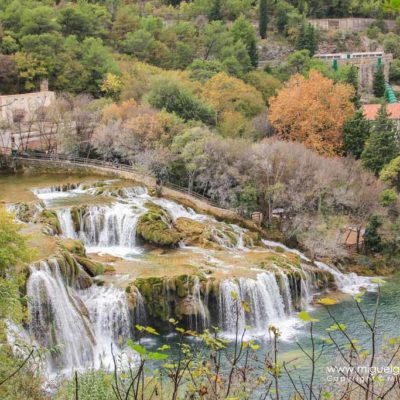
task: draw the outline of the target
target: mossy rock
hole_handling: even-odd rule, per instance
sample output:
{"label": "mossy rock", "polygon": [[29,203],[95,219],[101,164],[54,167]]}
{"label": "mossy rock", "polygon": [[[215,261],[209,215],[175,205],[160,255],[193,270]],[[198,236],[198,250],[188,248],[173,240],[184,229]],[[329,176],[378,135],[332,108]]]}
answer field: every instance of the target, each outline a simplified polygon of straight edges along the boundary
{"label": "mossy rock", "polygon": [[152,203],[145,203],[148,210],[145,214],[140,217],[137,226],[137,232],[140,237],[147,242],[150,243],[161,246],[175,246],[181,241],[181,235],[173,225],[172,220],[168,213],[162,208]]}
{"label": "mossy rock", "polygon": [[37,212],[37,208],[34,204],[26,203],[17,203],[15,206],[15,214],[16,218],[23,222],[27,223],[32,221],[34,217]]}
{"label": "mossy rock", "polygon": [[180,232],[181,240],[187,245],[191,246],[195,246],[214,249],[218,250],[222,247],[217,243],[213,227],[207,225],[203,223],[185,217],[181,217],[176,220],[175,225],[176,229]]}
{"label": "mossy rock", "polygon": [[75,255],[75,258],[77,261],[89,275],[89,276],[94,277],[103,274],[105,269],[103,264],[89,259],[90,258]]}
{"label": "mossy rock", "polygon": [[39,215],[35,221],[46,225],[51,228],[52,231],[56,234],[60,234],[62,233],[61,226],[56,213],[55,211],[45,209],[39,213]]}
{"label": "mossy rock", "polygon": [[74,227],[75,232],[79,232],[81,229],[81,219],[82,215],[84,215],[86,211],[86,206],[81,206],[79,207],[73,206],[70,211],[71,215],[71,217]]}
{"label": "mossy rock", "polygon": [[64,248],[69,252],[75,255],[83,257],[86,257],[86,253],[84,245],[81,240],[75,239],[65,239],[61,241],[62,248],[63,247]]}

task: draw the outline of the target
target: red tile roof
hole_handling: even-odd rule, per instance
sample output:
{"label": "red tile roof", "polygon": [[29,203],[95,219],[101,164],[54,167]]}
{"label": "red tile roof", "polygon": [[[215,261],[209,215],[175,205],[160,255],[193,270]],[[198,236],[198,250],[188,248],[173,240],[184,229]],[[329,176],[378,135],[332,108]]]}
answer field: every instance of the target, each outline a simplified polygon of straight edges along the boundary
{"label": "red tile roof", "polygon": [[[364,114],[368,120],[375,120],[377,113],[381,106],[380,104],[368,104],[362,106]],[[387,110],[389,114],[390,119],[400,120],[400,103],[395,103],[393,104],[387,104]]]}

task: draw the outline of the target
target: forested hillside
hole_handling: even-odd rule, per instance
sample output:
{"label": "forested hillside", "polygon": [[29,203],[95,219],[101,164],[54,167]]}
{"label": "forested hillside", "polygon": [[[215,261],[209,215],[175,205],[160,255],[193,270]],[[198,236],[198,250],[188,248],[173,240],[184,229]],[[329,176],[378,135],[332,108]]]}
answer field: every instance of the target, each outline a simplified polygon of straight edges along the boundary
{"label": "forested hillside", "polygon": [[[328,176],[332,161],[321,158],[312,151],[325,155],[348,155],[360,159],[376,176],[384,166],[398,155],[398,146],[393,141],[395,128],[387,122],[385,133],[391,142],[384,148],[371,144],[364,153],[364,146],[372,129],[363,116],[354,112],[360,105],[359,86],[356,69],[348,65],[336,70],[312,57],[322,40],[328,40],[340,49],[365,37],[372,46],[382,47],[400,57],[400,41],[396,32],[387,32],[383,18],[396,18],[396,2],[364,1],[301,1],[195,0],[191,2],[46,2],[0,0],[0,91],[7,94],[37,90],[42,79],[48,79],[50,89],[57,92],[57,102],[41,113],[40,119],[52,122],[51,132],[57,136],[57,150],[51,140],[46,142],[47,150],[114,160],[126,159],[162,180],[168,180],[209,197],[225,207],[238,208],[248,216],[252,211],[261,210],[270,226],[274,208],[284,208],[287,214],[280,228],[288,240],[298,241],[320,256],[338,254],[335,232],[350,224],[360,231],[373,213],[385,215],[396,200],[396,193],[388,192],[383,210],[378,196],[385,188],[355,161],[335,160],[337,176]],[[376,20],[363,34],[345,34],[338,31],[332,39],[317,31],[308,22],[309,17],[375,16]],[[258,68],[263,46],[273,43],[290,50],[277,52],[278,59],[263,59],[263,68]],[[259,141],[273,135],[280,139],[300,142],[311,150],[283,143],[270,146]],[[21,131],[20,119],[1,123],[2,131]],[[350,204],[336,188],[345,183],[352,194]],[[393,64],[393,79],[399,76],[397,59]],[[391,222],[385,220],[379,224],[390,230]],[[314,243],[318,236],[325,238],[327,243]],[[368,198],[360,211],[359,201]],[[302,167],[304,175],[296,176]],[[359,185],[370,180],[370,185]]]}

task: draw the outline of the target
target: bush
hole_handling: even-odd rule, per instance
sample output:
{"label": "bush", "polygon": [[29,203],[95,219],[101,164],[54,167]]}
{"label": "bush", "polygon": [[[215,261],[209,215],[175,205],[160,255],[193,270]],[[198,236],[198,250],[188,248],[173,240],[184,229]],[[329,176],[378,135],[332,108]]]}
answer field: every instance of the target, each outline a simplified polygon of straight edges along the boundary
{"label": "bush", "polygon": [[215,118],[214,112],[209,105],[196,98],[193,92],[174,81],[163,78],[154,82],[151,88],[148,98],[149,103],[154,107],[165,110],[171,113],[175,113],[186,121],[191,120],[198,120],[213,125]]}

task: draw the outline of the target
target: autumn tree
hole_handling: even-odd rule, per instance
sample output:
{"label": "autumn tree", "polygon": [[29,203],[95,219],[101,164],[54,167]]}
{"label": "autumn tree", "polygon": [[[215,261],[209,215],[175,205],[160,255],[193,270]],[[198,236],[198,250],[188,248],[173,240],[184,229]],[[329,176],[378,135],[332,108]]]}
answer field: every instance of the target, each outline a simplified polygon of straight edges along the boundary
{"label": "autumn tree", "polygon": [[211,78],[204,86],[202,94],[205,99],[212,105],[217,114],[217,120],[223,112],[232,111],[238,112],[249,118],[254,116],[261,112],[265,108],[262,96],[254,87],[245,83],[240,79],[229,76],[224,73],[219,73]]}
{"label": "autumn tree", "polygon": [[335,83],[318,72],[312,70],[307,78],[301,75],[296,75],[292,77],[283,89],[279,91],[277,96],[270,99],[270,112],[269,117],[280,138],[299,142],[321,154],[330,155],[338,154],[342,147],[342,133],[345,122],[355,110],[351,100],[355,90],[349,85],[340,83]]}

